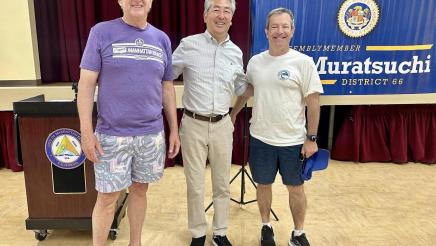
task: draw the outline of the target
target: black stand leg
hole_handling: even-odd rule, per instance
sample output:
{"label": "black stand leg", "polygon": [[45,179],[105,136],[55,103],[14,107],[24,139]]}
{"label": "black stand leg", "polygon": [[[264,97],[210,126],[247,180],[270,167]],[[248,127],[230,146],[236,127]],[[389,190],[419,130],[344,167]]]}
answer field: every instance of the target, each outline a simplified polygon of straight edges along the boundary
{"label": "black stand leg", "polygon": [[[245,176],[247,176],[253,186],[257,189],[257,187],[255,183],[245,167],[246,167],[248,159],[245,151],[249,136],[248,135],[248,109],[246,104],[244,107],[244,116],[243,137],[243,141],[242,145],[243,153],[243,162],[240,169],[239,170],[235,176],[231,179],[230,184],[240,175],[241,175],[240,199],[239,201],[232,198],[230,198],[231,200],[232,201],[240,205],[240,207],[247,204],[252,203],[257,201],[256,199],[248,201],[244,201],[245,189]],[[271,208],[271,212],[277,222],[279,220],[277,216],[273,210]],[[213,205],[212,201],[207,207],[205,210],[207,212],[209,208]]]}

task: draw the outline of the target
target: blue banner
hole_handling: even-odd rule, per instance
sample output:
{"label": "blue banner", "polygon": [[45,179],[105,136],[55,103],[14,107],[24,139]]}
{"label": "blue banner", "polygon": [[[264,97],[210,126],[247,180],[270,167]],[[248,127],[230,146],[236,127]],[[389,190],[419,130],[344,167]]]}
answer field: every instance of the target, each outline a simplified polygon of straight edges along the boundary
{"label": "blue banner", "polygon": [[268,49],[268,42],[265,35],[265,25],[268,12],[279,7],[289,8],[294,13],[296,30],[290,44],[291,48],[313,57],[323,84],[325,95],[364,95],[399,94],[436,93],[436,73],[430,69],[435,66],[435,49],[433,45],[436,39],[436,19],[433,14],[436,9],[436,0],[417,1],[405,0],[278,0],[271,1],[260,0],[252,0],[252,56]]}

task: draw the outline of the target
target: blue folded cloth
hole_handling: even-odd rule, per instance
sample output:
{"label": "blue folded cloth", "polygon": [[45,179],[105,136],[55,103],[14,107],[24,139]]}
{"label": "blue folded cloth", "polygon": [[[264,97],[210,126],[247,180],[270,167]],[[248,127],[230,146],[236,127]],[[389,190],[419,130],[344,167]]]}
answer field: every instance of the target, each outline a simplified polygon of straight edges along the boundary
{"label": "blue folded cloth", "polygon": [[310,157],[303,160],[303,167],[301,177],[305,180],[310,180],[312,176],[312,171],[316,171],[326,169],[328,165],[330,154],[328,150],[324,149],[318,149],[318,151]]}

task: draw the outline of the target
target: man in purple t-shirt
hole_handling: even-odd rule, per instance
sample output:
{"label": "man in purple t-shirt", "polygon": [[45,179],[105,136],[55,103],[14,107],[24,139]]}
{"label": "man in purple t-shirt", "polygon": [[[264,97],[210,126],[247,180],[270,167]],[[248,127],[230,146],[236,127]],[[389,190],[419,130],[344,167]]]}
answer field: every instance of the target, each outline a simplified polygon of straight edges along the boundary
{"label": "man in purple t-shirt", "polygon": [[[95,25],[91,30],[81,63],[78,98],[77,102],[80,120],[82,148],[87,158],[94,163],[97,197],[92,217],[93,235],[93,245],[104,245],[114,216],[115,205],[121,190],[129,188],[128,205],[128,213],[130,228],[130,245],[141,245],[141,234],[146,208],[146,194],[149,182],[157,182],[163,175],[166,148],[163,127],[162,107],[163,108],[170,128],[168,157],[172,158],[177,155],[180,146],[176,113],[175,92],[172,80],[172,58],[170,42],[168,36],[148,23],[147,18],[153,0],[117,0],[123,11],[123,17]],[[93,100],[97,81],[98,83],[98,96],[97,100],[98,112],[97,125],[94,134],[92,123]]]}

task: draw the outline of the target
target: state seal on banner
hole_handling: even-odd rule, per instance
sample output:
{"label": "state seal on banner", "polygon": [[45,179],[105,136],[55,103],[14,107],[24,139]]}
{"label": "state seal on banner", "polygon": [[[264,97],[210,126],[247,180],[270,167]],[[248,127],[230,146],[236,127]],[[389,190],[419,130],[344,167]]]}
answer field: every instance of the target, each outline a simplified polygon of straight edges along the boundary
{"label": "state seal on banner", "polygon": [[377,4],[374,0],[345,0],[342,4],[339,10],[338,15],[338,23],[341,31],[346,35],[353,38],[363,37],[372,31],[376,26],[380,16],[380,12],[379,8]]}
{"label": "state seal on banner", "polygon": [[85,160],[85,156],[81,148],[80,143],[80,133],[72,129],[65,128],[61,128],[56,130],[49,134],[46,140],[45,147],[45,151],[48,158],[52,164],[62,169],[73,169],[79,167]]}

